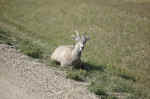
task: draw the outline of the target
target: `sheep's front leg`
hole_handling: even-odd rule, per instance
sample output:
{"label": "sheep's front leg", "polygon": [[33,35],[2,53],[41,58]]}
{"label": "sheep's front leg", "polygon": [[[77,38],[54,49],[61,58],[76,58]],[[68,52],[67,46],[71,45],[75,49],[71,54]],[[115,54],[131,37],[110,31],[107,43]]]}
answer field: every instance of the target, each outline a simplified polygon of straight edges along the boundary
{"label": "sheep's front leg", "polygon": [[63,67],[66,66],[71,66],[72,64],[72,62],[64,61],[62,61],[60,65]]}
{"label": "sheep's front leg", "polygon": [[66,63],[62,62],[60,63],[61,67],[64,67],[66,65],[64,64]]}

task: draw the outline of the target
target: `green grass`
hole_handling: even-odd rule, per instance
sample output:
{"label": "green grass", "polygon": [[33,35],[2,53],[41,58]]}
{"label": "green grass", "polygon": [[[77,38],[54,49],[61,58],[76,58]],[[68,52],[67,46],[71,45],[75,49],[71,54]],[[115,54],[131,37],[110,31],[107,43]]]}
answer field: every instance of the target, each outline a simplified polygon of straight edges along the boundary
{"label": "green grass", "polygon": [[53,65],[49,57],[55,48],[59,45],[72,44],[71,36],[74,30],[77,30],[81,32],[87,32],[91,39],[87,44],[86,49],[84,50],[82,59],[84,63],[83,64],[85,69],[81,71],[77,69],[68,70],[68,77],[73,79],[84,80],[90,82],[89,89],[93,92],[100,95],[106,93],[106,98],[110,99],[116,96],[116,93],[124,97],[131,99],[149,99],[150,85],[149,73],[150,67],[150,55],[149,57],[150,51],[150,27],[150,6],[149,8],[150,2],[149,0],[111,0],[108,1],[104,0],[58,0],[12,0],[14,1],[6,0],[0,0],[0,43],[5,43],[14,45],[24,53],[35,58],[39,58],[47,64]]}
{"label": "green grass", "polygon": [[81,70],[77,70],[73,69],[75,70],[71,70],[67,72],[67,76],[65,77],[79,81],[85,81],[86,80],[87,72],[85,70],[79,69]]}
{"label": "green grass", "polygon": [[[21,41],[19,45],[20,45],[19,48],[20,50],[21,48],[21,51],[29,56],[33,57],[34,58],[42,58],[42,56],[44,52],[41,50],[42,48],[36,44],[35,44],[28,40],[24,40],[22,41]],[[25,47],[25,45],[26,45],[26,46]]]}
{"label": "green grass", "polygon": [[10,38],[7,37],[10,37],[8,32],[7,32],[0,30],[0,43],[6,43],[7,44],[11,42]]}

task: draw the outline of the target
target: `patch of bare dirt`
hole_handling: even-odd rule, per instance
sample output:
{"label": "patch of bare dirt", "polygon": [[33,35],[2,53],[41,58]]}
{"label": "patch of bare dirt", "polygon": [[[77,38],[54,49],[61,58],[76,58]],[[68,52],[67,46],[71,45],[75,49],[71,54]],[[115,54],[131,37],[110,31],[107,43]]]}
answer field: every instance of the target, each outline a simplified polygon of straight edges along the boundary
{"label": "patch of bare dirt", "polygon": [[66,80],[65,76],[64,72],[55,69],[49,68],[45,65],[37,61],[26,56],[7,45],[1,44],[0,45],[0,98],[3,99],[98,99],[98,97],[88,91],[86,87],[86,84],[67,79]]}

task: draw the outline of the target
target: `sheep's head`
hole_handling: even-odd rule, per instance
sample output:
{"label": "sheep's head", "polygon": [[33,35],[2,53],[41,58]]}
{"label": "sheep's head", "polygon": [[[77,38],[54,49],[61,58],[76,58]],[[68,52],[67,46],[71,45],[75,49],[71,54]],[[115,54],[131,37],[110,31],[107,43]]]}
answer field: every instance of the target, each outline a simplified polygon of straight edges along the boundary
{"label": "sheep's head", "polygon": [[73,40],[75,40],[79,46],[81,51],[82,50],[83,50],[86,43],[89,39],[89,37],[85,35],[85,33],[81,35],[80,35],[78,31],[75,31],[75,35],[72,35]]}

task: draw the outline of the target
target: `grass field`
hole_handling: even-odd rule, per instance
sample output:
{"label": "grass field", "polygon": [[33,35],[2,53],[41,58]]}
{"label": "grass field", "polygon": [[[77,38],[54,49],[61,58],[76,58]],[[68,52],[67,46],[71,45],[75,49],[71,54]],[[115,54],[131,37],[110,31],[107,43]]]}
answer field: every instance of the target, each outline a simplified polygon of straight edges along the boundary
{"label": "grass field", "polygon": [[117,96],[122,96],[118,99],[150,99],[150,55],[150,12],[150,0],[0,0],[0,43],[7,43],[16,45],[18,49],[19,49],[26,54],[35,58],[40,58],[44,62],[50,65],[55,65],[50,61],[49,57],[54,49],[59,45],[72,44],[71,36],[75,30],[82,32],[87,32],[91,39],[88,43],[85,50],[84,50],[82,59],[84,63],[89,69],[87,70],[80,70],[76,69],[70,70],[66,70],[68,73],[68,77],[80,80],[84,80],[90,83],[89,88],[91,91],[98,95],[103,96],[104,99],[114,99],[119,97]]}

